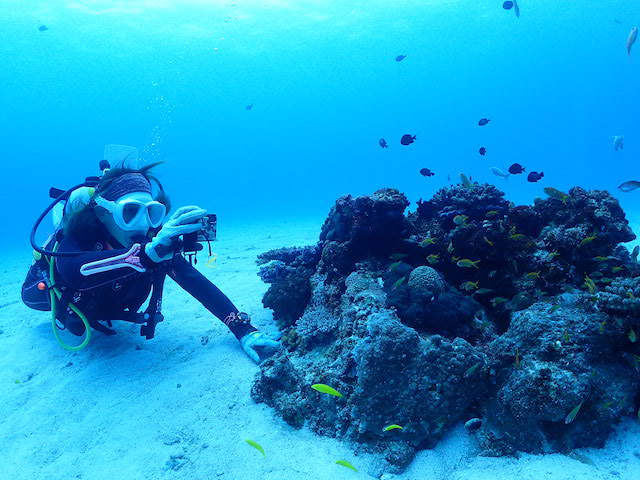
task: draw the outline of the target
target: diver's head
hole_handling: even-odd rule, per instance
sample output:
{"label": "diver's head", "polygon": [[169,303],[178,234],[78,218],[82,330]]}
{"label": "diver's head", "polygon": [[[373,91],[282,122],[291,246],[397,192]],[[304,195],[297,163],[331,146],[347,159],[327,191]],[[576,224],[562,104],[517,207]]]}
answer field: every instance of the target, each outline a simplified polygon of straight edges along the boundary
{"label": "diver's head", "polygon": [[171,205],[160,183],[149,171],[158,164],[152,164],[138,169],[127,168],[121,165],[105,170],[88,204],[79,211],[72,215],[65,229],[65,235],[70,235],[89,245],[107,233],[123,246],[128,247],[146,237],[150,229],[160,225]]}
{"label": "diver's head", "polygon": [[166,205],[153,199],[150,181],[140,173],[126,173],[114,179],[110,184],[110,188],[102,192],[96,192],[94,199],[95,204],[94,211],[96,216],[114,238],[121,244],[127,247],[133,245],[138,239],[147,235],[150,229],[160,226],[166,214]]}

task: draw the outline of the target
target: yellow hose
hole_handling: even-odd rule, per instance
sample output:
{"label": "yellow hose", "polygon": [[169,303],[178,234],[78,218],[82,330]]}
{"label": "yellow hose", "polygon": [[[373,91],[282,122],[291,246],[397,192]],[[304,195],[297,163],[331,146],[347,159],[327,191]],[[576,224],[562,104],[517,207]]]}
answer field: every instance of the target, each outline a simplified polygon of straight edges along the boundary
{"label": "yellow hose", "polygon": [[[52,316],[52,325],[54,336],[63,348],[69,351],[79,351],[87,346],[91,337],[91,328],[85,315],[73,304],[69,303],[69,308],[83,321],[85,328],[85,337],[82,343],[76,346],[72,346],[68,345],[60,338],[56,321],[56,298],[61,300],[62,294],[55,286],[50,289],[51,308]],[[54,286],[54,265],[55,257],[52,256],[49,262],[50,274],[50,280]],[[57,251],[58,243],[54,245],[53,252]]]}

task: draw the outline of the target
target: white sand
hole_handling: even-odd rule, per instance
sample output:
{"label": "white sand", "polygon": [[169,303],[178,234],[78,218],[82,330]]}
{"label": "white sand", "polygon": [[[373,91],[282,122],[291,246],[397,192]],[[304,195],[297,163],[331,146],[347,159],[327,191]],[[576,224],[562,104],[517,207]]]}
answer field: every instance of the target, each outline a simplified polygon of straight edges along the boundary
{"label": "white sand", "polygon": [[[226,327],[169,279],[166,285],[164,309],[166,320],[158,326],[156,339],[146,341],[132,324],[115,324],[119,334],[110,338],[95,332],[88,349],[72,354],[59,347],[52,335],[48,314],[28,310],[19,300],[20,286],[31,258],[27,249],[15,255],[4,255],[0,268],[3,280],[0,290],[0,402],[0,456],[3,460],[0,479],[22,480],[45,479],[186,479],[190,480],[233,479],[322,479],[379,478],[378,460],[369,454],[357,454],[351,444],[289,427],[266,406],[252,402],[249,392],[257,367],[244,353]],[[627,419],[605,449],[582,451],[597,464],[595,468],[562,455],[523,456],[519,459],[475,457],[475,441],[459,426],[433,450],[421,452],[403,476],[383,475],[383,479],[554,479],[640,479],[640,425]],[[210,270],[201,261],[201,270],[229,296],[239,308],[252,314],[255,326],[265,331],[273,330],[270,312],[262,308],[261,299],[266,287],[256,274],[255,258],[258,253],[283,246],[315,243],[322,219],[312,221],[223,227],[214,247],[219,256],[216,267]],[[266,459],[244,442],[248,438],[259,442],[266,450]],[[337,459],[346,459],[361,470],[358,474],[334,463]]]}

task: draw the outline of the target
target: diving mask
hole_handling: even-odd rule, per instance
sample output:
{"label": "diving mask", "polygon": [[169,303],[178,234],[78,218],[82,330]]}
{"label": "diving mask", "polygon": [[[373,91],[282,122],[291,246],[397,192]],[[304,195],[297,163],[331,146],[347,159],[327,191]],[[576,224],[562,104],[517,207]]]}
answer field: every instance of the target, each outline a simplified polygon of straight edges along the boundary
{"label": "diving mask", "polygon": [[98,195],[95,199],[96,204],[106,209],[112,214],[114,221],[118,227],[125,231],[143,231],[160,226],[166,214],[166,205],[154,200],[146,202],[129,198],[124,198],[120,200],[114,201],[107,200]]}

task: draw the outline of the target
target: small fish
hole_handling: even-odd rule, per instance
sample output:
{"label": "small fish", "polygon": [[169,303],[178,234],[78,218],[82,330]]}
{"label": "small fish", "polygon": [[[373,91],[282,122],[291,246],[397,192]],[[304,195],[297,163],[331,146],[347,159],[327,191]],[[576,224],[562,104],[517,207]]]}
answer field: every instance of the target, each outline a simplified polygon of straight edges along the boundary
{"label": "small fish", "polygon": [[384,433],[385,432],[396,429],[401,429],[402,431],[403,427],[401,426],[396,424],[392,424],[383,428]]}
{"label": "small fish", "polygon": [[454,249],[454,247],[452,242],[451,240],[447,248],[447,252],[450,254],[453,253]]}
{"label": "small fish", "polygon": [[482,295],[484,295],[492,292],[494,290],[492,289],[484,288],[480,288],[475,291],[475,294]]}
{"label": "small fish", "polygon": [[513,8],[514,4],[514,2],[510,0],[508,0],[503,3],[503,9],[507,10],[511,10]]}
{"label": "small fish", "polygon": [[515,163],[511,165],[508,170],[510,174],[521,174],[525,172],[526,171],[524,167],[522,167],[519,163]]}
{"label": "small fish", "polygon": [[456,215],[453,219],[454,224],[458,225],[459,226],[466,226],[467,224],[468,216],[464,215]]}
{"label": "small fish", "polygon": [[633,328],[631,326],[628,335],[629,340],[633,343],[636,343],[637,339],[637,336]]}
{"label": "small fish", "polygon": [[565,419],[565,424],[569,424],[573,422],[577,416],[583,404],[583,402],[582,402],[576,406],[567,416]]}
{"label": "small fish", "polygon": [[379,142],[379,146],[384,149],[384,148],[388,148],[388,144],[387,142],[384,138],[380,138],[378,144]]}
{"label": "small fish", "polygon": [[398,55],[395,59],[396,62],[400,62],[406,58],[406,55]]}
{"label": "small fish", "polygon": [[597,290],[597,288],[595,284],[591,278],[587,275],[585,275],[585,281],[583,285],[588,289],[591,294],[595,294]]}
{"label": "small fish", "polygon": [[521,368],[521,356],[518,348],[516,348],[514,363],[515,368]]}
{"label": "small fish", "polygon": [[636,245],[631,253],[631,257],[635,263],[636,262],[637,262],[638,255],[640,252],[640,245]]}
{"label": "small fish", "polygon": [[402,136],[400,142],[401,144],[407,146],[415,142],[416,138],[416,136],[414,135],[406,134]]}
{"label": "small fish", "polygon": [[600,283],[601,282],[605,284],[608,284],[612,283],[613,279],[608,277],[604,277],[600,279]]}
{"label": "small fish", "polygon": [[42,32],[49,30],[49,28],[45,25],[40,25],[38,29],[41,33]]}
{"label": "small fish", "polygon": [[601,272],[597,271],[590,273],[590,277],[595,278],[602,278],[604,276]]}
{"label": "small fish", "polygon": [[596,467],[596,465],[594,461],[590,458],[589,457],[578,452],[572,451],[567,454],[567,456],[576,460],[584,464]]}
{"label": "small fish", "polygon": [[478,123],[479,126],[486,126],[491,120],[487,118],[483,118],[479,120]]}
{"label": "small fish", "polygon": [[560,307],[559,303],[558,305],[557,303],[556,305],[554,305],[550,308],[549,313],[553,313],[557,311]]}
{"label": "small fish", "polygon": [[561,201],[566,205],[566,202],[567,198],[570,198],[570,195],[564,193],[552,187],[546,187],[542,190],[550,197]]}
{"label": "small fish", "polygon": [[482,362],[479,362],[468,368],[464,375],[464,378],[468,378],[475,373],[480,366]]}
{"label": "small fish", "polygon": [[342,398],[344,395],[340,393],[336,390],[329,386],[324,384],[315,384],[311,386],[311,388],[321,393],[322,393]]}
{"label": "small fish", "polygon": [[597,256],[593,259],[599,262],[604,262],[610,259],[606,256]]}
{"label": "small fish", "polygon": [[491,300],[492,305],[495,306],[504,303],[508,301],[509,300],[503,297],[496,297]]}
{"label": "small fish", "polygon": [[251,446],[259,451],[263,456],[264,457],[266,457],[265,451],[264,450],[258,443],[254,441],[249,439],[245,439],[246,442]]}
{"label": "small fish", "polygon": [[486,213],[485,215],[487,218],[491,218],[499,214],[500,213],[496,210],[491,210],[487,212]]}
{"label": "small fish", "polygon": [[632,291],[627,291],[626,293],[627,297],[633,300],[636,299],[636,298]]}
{"label": "small fish", "polygon": [[602,403],[601,409],[607,409],[611,407],[614,402],[612,401],[608,401],[603,404]]}
{"label": "small fish", "polygon": [[510,236],[511,239],[514,240],[519,240],[525,238],[525,235],[520,233],[511,233]]}
{"label": "small fish", "polygon": [[591,242],[597,238],[597,233],[593,233],[592,235],[583,239],[578,246],[581,247]]}
{"label": "small fish", "polygon": [[617,273],[625,269],[621,266],[616,266],[611,269],[613,273]]}
{"label": "small fish", "polygon": [[421,246],[425,247],[430,245],[435,244],[437,239],[432,237],[427,237],[421,241],[420,244]]}
{"label": "small fish", "polygon": [[538,271],[536,272],[530,272],[525,275],[526,278],[531,279],[536,279],[540,278],[540,272]]}
{"label": "small fish", "polygon": [[487,152],[486,148],[485,147],[481,147],[479,150],[479,154],[482,156],[485,156]]}
{"label": "small fish", "polygon": [[606,320],[602,322],[601,321],[599,329],[599,333],[602,334],[604,333],[607,322]]}
{"label": "small fish", "polygon": [[631,50],[633,45],[637,39],[638,33],[638,29],[637,27],[633,27],[630,32],[626,42],[626,49],[629,57],[631,54]]}
{"label": "small fish", "polygon": [[395,282],[394,283],[393,289],[395,289],[401,286],[406,280],[406,276],[403,276]]}
{"label": "small fish", "polygon": [[500,169],[496,167],[490,167],[490,170],[494,175],[508,179],[510,173],[505,173]]}
{"label": "small fish", "polygon": [[488,245],[492,247],[494,246],[494,242],[491,241],[485,236],[484,235],[483,239]]}
{"label": "small fish", "polygon": [[550,252],[546,255],[545,259],[548,261],[551,261],[556,257],[560,255],[557,250],[552,251],[554,252]]}
{"label": "small fish", "polygon": [[563,342],[565,343],[569,343],[570,339],[570,334],[569,336],[568,330],[565,329],[563,333]]}
{"label": "small fish", "polygon": [[389,266],[389,271],[393,272],[396,271],[403,262],[402,261],[398,261],[393,263]]}
{"label": "small fish", "polygon": [[455,262],[454,263],[460,260],[460,257],[458,256],[452,256],[451,260],[453,261],[451,262]]}
{"label": "small fish", "polygon": [[438,263],[439,261],[439,255],[435,254],[428,255],[426,259],[429,264],[434,265]]}
{"label": "small fish", "polygon": [[461,289],[465,290],[470,291],[474,290],[478,288],[478,281],[475,282],[467,281],[461,285]]}
{"label": "small fish", "polygon": [[534,183],[539,181],[540,180],[544,177],[544,172],[540,172],[540,173],[533,171],[529,173],[527,177],[527,181]]}
{"label": "small fish", "polygon": [[469,259],[462,259],[456,262],[457,266],[465,268],[475,267],[473,268],[479,269],[478,264],[479,262],[480,264],[480,260],[473,261]]}
{"label": "small fish", "polygon": [[344,460],[339,460],[335,462],[335,463],[344,467],[351,469],[356,472],[358,472],[358,470],[350,463]]}
{"label": "small fish", "polygon": [[434,176],[434,174],[430,169],[426,168],[422,168],[420,171],[421,176],[430,177]]}
{"label": "small fish", "polygon": [[253,104],[250,104],[245,107],[245,108],[247,111],[252,110],[253,106]]}
{"label": "small fish", "polygon": [[629,192],[637,189],[640,188],[640,182],[638,181],[627,181],[618,186],[618,189],[622,191],[623,192]]}
{"label": "small fish", "polygon": [[621,136],[613,136],[613,147],[615,151],[623,150],[624,146],[624,136],[620,135]]}
{"label": "small fish", "polygon": [[[473,185],[469,179],[464,173],[460,173],[459,176],[463,185],[464,186],[469,189],[473,189]],[[640,182],[639,185],[640,187]]]}

